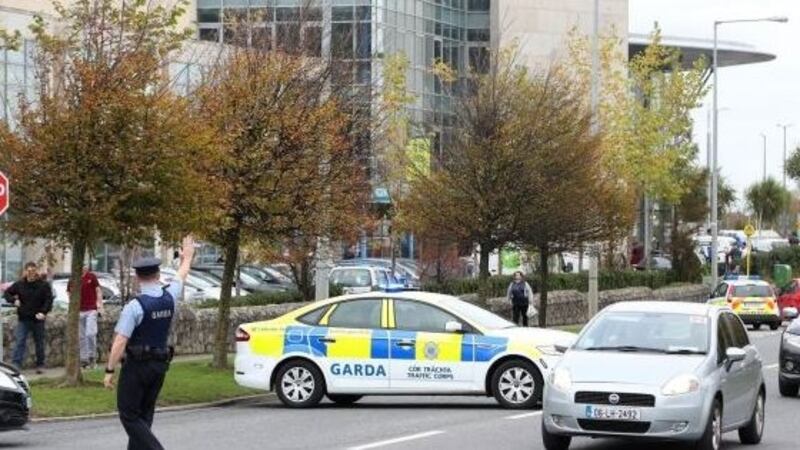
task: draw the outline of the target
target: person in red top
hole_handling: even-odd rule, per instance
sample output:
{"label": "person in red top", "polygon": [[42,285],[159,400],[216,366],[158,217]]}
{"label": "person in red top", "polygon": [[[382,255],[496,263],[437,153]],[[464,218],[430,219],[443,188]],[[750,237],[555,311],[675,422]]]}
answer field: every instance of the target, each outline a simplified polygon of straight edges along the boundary
{"label": "person in red top", "polygon": [[82,271],[80,298],[80,354],[81,366],[84,368],[96,366],[97,350],[98,314],[103,314],[102,291],[97,277],[90,271],[88,266],[83,266]]}

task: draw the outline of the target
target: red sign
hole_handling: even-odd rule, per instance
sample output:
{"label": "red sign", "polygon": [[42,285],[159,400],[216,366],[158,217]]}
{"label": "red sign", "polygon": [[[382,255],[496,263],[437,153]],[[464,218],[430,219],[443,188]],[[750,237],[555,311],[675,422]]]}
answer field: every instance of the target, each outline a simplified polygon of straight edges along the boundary
{"label": "red sign", "polygon": [[10,196],[9,191],[9,181],[7,177],[0,171],[0,217],[6,212],[9,207],[10,202],[9,199]]}

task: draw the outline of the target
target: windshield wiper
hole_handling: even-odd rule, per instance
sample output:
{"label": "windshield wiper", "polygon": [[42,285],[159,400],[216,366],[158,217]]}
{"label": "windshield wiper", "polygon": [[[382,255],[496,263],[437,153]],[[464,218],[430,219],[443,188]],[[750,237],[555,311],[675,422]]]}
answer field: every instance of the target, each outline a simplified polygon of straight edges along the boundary
{"label": "windshield wiper", "polygon": [[668,354],[687,355],[704,355],[708,352],[698,350],[690,349],[669,349],[664,352]]}
{"label": "windshield wiper", "polygon": [[664,349],[644,347],[628,345],[624,345],[622,346],[603,346],[589,347],[583,350],[592,351],[609,351],[632,352],[647,352],[664,353],[665,351]]}

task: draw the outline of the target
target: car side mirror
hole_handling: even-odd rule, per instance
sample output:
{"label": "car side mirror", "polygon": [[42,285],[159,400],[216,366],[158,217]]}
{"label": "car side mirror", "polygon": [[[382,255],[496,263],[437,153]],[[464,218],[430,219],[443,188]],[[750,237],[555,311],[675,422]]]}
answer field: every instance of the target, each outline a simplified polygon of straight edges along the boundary
{"label": "car side mirror", "polygon": [[792,320],[798,317],[798,309],[794,307],[788,307],[783,309],[783,315],[785,320]]}
{"label": "car side mirror", "polygon": [[460,322],[454,321],[448,321],[445,325],[445,331],[449,333],[462,333],[463,331],[463,326]]}
{"label": "car side mirror", "polygon": [[726,357],[727,361],[726,364],[726,370],[730,370],[731,367],[735,362],[742,361],[746,358],[746,351],[743,349],[735,347],[729,347],[726,351]]}

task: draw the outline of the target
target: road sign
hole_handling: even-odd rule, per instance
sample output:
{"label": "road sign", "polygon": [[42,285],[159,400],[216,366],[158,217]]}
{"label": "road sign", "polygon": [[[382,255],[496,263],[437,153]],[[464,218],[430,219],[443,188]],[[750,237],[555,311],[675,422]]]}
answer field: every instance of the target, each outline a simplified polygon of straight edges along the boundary
{"label": "road sign", "polygon": [[754,227],[750,224],[747,224],[744,228],[744,234],[748,237],[750,237],[754,235],[756,231]]}
{"label": "road sign", "polygon": [[0,171],[0,217],[6,212],[9,207],[10,202],[9,199],[9,181],[7,177]]}

